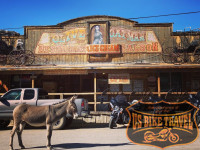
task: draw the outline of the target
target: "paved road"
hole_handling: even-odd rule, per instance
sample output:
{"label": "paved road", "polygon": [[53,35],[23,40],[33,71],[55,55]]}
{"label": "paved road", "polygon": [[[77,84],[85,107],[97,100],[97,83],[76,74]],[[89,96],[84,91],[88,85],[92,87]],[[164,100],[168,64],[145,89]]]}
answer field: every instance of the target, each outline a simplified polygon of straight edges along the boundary
{"label": "paved road", "polygon": [[[161,149],[155,147],[147,146],[136,145],[130,142],[126,137],[126,128],[121,128],[110,130],[112,129],[104,128],[84,128],[80,129],[73,129],[59,130],[55,130],[53,131],[52,142],[52,146],[53,144],[55,150],[71,149],[78,150],[133,150],[159,150]],[[26,129],[23,133],[23,141],[26,148],[30,150],[44,150],[47,148],[45,147],[46,141],[46,130],[44,129]],[[0,150],[8,150],[9,146],[8,148],[9,139],[11,128],[10,128],[6,130],[0,130]],[[183,149],[190,150],[199,150],[200,146],[200,137],[198,137],[198,138],[194,143],[187,145],[179,146],[175,146],[168,148],[164,149],[167,150],[185,150]],[[19,149],[19,147],[17,141],[17,137],[15,134],[14,142],[14,146],[15,150]]]}

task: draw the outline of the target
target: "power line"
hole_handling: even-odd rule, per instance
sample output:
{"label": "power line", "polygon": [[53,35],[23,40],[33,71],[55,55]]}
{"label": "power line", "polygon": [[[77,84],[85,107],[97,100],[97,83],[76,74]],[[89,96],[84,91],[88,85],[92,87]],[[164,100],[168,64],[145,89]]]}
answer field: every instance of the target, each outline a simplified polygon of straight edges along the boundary
{"label": "power line", "polygon": [[162,15],[150,16],[142,17],[130,18],[127,19],[142,19],[149,18],[162,17],[170,16],[181,15],[192,14],[196,13],[200,13],[200,11],[196,11],[194,12],[187,12],[183,13],[171,14]]}
{"label": "power line", "polygon": [[[200,13],[200,11],[194,11],[196,12],[190,12],[180,13],[172,14],[160,15],[150,16],[140,17],[130,18],[125,18],[127,19],[131,19],[129,20],[136,19],[142,19],[151,18],[162,17],[173,16],[182,15],[191,14]],[[15,29],[15,30],[19,29],[23,29],[25,27],[18,27],[14,28],[5,28],[1,30],[6,30]],[[112,20],[115,21],[117,20]]]}

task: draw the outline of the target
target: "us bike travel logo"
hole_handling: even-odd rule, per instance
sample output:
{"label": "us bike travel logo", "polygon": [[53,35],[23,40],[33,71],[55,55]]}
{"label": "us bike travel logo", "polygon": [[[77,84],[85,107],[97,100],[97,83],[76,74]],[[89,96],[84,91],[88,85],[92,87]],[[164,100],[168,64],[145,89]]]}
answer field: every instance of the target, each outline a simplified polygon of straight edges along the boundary
{"label": "us bike travel logo", "polygon": [[184,101],[180,103],[173,103],[162,101],[156,103],[146,102],[139,102],[128,107],[127,110],[129,114],[130,119],[129,124],[127,128],[127,136],[130,141],[136,144],[155,146],[163,149],[170,146],[188,144],[195,141],[198,136],[198,127],[196,123],[196,113],[198,112],[198,108],[193,105],[187,101]]}

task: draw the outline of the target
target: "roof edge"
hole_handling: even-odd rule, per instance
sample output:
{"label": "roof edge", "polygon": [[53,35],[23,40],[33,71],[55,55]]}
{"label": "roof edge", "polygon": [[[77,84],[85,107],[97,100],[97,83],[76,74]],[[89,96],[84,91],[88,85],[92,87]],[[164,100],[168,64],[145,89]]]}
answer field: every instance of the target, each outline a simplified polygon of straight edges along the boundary
{"label": "roof edge", "polygon": [[72,22],[81,20],[86,19],[94,18],[99,17],[104,17],[116,19],[125,20],[133,23],[137,23],[139,22],[128,19],[120,17],[115,16],[101,15],[94,15],[90,16],[85,16],[72,19],[56,24],[59,26],[62,26]]}

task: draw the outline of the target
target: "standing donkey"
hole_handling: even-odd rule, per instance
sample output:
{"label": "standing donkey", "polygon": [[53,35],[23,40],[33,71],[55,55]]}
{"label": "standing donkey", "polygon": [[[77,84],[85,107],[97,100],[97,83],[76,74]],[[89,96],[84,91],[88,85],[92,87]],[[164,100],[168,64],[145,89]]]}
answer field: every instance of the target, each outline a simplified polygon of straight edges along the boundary
{"label": "standing donkey", "polygon": [[21,139],[22,132],[26,123],[31,125],[34,126],[45,126],[46,124],[47,132],[47,143],[46,145],[48,150],[52,150],[53,149],[51,145],[52,127],[54,123],[55,122],[65,116],[68,112],[70,114],[75,118],[79,117],[78,116],[76,104],[75,105],[74,100],[78,97],[76,96],[72,96],[72,97],[63,101],[63,102],[52,105],[46,106],[34,106],[25,104],[21,104],[16,107],[13,112],[13,117],[14,123],[13,128],[11,132],[10,142],[9,147],[10,145],[10,150],[13,150],[13,139],[15,132],[17,132],[19,145],[21,149],[25,149],[25,148],[22,142],[22,137]]}

